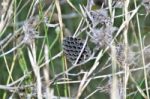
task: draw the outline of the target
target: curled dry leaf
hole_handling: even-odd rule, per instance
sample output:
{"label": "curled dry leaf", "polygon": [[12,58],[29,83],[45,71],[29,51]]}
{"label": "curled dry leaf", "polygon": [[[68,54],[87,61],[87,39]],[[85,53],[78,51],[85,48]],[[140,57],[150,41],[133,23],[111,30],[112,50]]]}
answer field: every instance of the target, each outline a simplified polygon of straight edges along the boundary
{"label": "curled dry leaf", "polygon": [[30,20],[26,22],[23,26],[24,35],[23,40],[25,44],[31,44],[35,38],[39,37],[39,33],[35,30],[35,23],[38,23],[35,21],[38,21],[34,19],[30,19]]}
{"label": "curled dry leaf", "polygon": [[106,9],[99,9],[101,10],[91,11],[89,12],[89,16],[88,16],[90,20],[91,22],[92,20],[92,24],[94,28],[95,27],[99,24],[100,24],[104,25],[102,24],[107,25],[111,25],[112,24],[110,18],[109,16],[108,18],[108,13]]}
{"label": "curled dry leaf", "polygon": [[142,0],[142,3],[145,8],[146,12],[149,13],[150,13],[150,0]]}
{"label": "curled dry leaf", "polygon": [[91,34],[92,38],[91,36],[91,41],[97,45],[97,48],[104,48],[108,46],[110,46],[108,45],[112,42],[113,38],[113,33],[118,29],[116,27],[108,26],[106,27],[102,27],[99,29],[91,29],[92,33]]}

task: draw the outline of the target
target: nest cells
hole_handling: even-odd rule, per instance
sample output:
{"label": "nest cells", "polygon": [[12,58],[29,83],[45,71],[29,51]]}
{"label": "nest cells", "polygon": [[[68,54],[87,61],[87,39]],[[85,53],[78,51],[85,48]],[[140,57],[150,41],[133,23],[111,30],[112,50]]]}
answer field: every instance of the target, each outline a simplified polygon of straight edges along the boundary
{"label": "nest cells", "polygon": [[[73,64],[77,61],[76,65],[77,64],[79,64],[83,62],[90,57],[91,53],[91,52],[88,46],[86,44],[84,48],[84,44],[85,42],[79,38],[73,37],[66,37],[65,39],[64,37],[63,44],[63,50],[68,60]],[[79,56],[80,54],[80,58]]]}

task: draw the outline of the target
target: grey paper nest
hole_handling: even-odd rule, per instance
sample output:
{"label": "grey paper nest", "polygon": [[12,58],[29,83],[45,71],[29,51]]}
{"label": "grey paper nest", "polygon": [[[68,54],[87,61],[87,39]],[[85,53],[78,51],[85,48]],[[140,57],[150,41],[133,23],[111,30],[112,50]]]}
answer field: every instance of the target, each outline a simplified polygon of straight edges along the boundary
{"label": "grey paper nest", "polygon": [[88,46],[86,44],[84,48],[84,44],[85,42],[79,38],[70,37],[66,37],[65,39],[64,37],[63,44],[63,50],[65,54],[66,55],[68,60],[73,64],[75,64],[75,61],[77,65],[78,64],[84,61],[90,57],[91,53],[91,52]]}

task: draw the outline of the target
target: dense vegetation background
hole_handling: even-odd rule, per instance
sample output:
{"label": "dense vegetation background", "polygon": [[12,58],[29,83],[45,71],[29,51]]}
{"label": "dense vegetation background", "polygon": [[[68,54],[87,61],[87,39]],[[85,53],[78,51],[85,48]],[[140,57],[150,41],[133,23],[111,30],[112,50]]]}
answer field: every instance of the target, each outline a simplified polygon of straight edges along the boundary
{"label": "dense vegetation background", "polygon": [[1,0],[0,3],[0,59],[0,99],[5,99],[9,98],[12,99],[29,99],[33,98],[44,99],[42,98],[51,99],[129,99],[150,99],[150,75],[150,13],[150,0]]}

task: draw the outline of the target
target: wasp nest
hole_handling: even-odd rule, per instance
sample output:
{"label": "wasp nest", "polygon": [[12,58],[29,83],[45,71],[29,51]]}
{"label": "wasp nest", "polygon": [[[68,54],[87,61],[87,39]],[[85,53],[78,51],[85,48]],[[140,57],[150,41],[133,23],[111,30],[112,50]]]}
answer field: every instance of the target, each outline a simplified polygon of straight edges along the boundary
{"label": "wasp nest", "polygon": [[67,57],[68,60],[73,64],[78,64],[84,61],[90,57],[91,53],[91,52],[88,46],[86,45],[84,48],[84,44],[85,42],[84,41],[78,38],[68,37],[66,37],[63,41],[63,48],[64,52]]}

